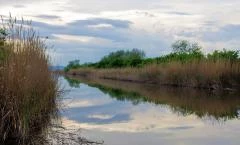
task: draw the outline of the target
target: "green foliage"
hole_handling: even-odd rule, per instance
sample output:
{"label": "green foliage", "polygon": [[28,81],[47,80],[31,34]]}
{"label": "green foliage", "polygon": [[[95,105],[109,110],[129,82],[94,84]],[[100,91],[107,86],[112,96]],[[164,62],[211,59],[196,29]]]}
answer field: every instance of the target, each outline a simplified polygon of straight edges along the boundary
{"label": "green foliage", "polygon": [[7,54],[6,48],[5,47],[5,43],[7,35],[7,31],[4,29],[0,28],[0,61],[3,61],[5,58]]}
{"label": "green foliage", "polygon": [[155,58],[146,58],[145,60],[144,58],[142,65],[146,65],[156,63],[157,61],[157,59]]}
{"label": "green foliage", "polygon": [[6,38],[7,34],[7,31],[5,29],[1,28],[0,29],[0,44],[1,46],[2,42],[4,42]]}
{"label": "green foliage", "polygon": [[65,77],[65,78],[67,81],[70,87],[76,88],[80,88],[80,86],[81,82],[79,80],[68,78],[70,77]]}
{"label": "green foliage", "polygon": [[95,87],[99,89],[104,93],[109,95],[111,98],[115,98],[116,100],[123,101],[131,101],[133,105],[137,105],[142,102],[146,102],[147,101],[147,97],[143,96],[136,92],[127,91],[121,90],[123,89],[119,89],[103,86],[104,85],[94,84],[89,84],[89,86]]}
{"label": "green foliage", "polygon": [[74,61],[70,61],[68,65],[64,68],[64,71],[67,72],[72,69],[76,69],[80,67],[81,65],[80,64],[80,60],[72,60]]}
{"label": "green foliage", "polygon": [[221,60],[228,60],[232,61],[239,60],[239,51],[236,51],[223,49],[222,51],[216,50],[211,54],[209,54],[208,53],[207,58],[214,61]]}
{"label": "green foliage", "polygon": [[97,63],[93,63],[89,62],[87,63],[85,63],[80,66],[82,67],[96,67]]}
{"label": "green foliage", "polygon": [[116,52],[113,52],[101,59],[99,63],[95,66],[98,68],[113,68],[130,67],[136,67],[141,65],[144,57],[145,57],[145,53],[143,51],[136,49],[134,49],[130,51],[125,51],[121,50]]}
{"label": "green foliage", "polygon": [[198,60],[200,60],[204,58],[204,54],[202,52],[194,51],[195,52],[185,53],[187,52],[179,53],[171,53],[167,55],[159,57],[156,58],[156,61],[159,65],[159,63],[166,63],[175,61],[176,62],[180,62],[184,63],[193,61]]}

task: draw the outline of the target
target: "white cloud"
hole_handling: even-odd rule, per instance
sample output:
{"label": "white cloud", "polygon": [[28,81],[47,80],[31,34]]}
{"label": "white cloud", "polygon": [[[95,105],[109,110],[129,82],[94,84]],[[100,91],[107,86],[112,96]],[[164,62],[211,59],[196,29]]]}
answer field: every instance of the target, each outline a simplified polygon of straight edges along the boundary
{"label": "white cloud", "polygon": [[[157,133],[171,129],[179,128],[184,126],[188,126],[190,128],[188,129],[195,128],[199,128],[204,126],[204,123],[201,121],[195,116],[194,115],[181,117],[173,114],[170,112],[166,112],[162,113],[165,115],[159,115],[159,112],[158,112],[152,108],[147,109],[146,111],[139,110],[137,110],[141,108],[135,108],[135,110],[128,110],[131,114],[131,119],[124,122],[116,122],[103,124],[99,124],[83,123],[77,121],[71,120],[65,117],[63,119],[63,123],[64,127],[69,128],[79,128],[92,130],[96,129],[105,132],[124,132],[129,133],[129,132],[133,133],[148,132],[153,132]],[[112,116],[110,115],[101,115],[97,114],[99,115],[93,115],[89,117],[91,118],[104,119],[112,118]],[[165,109],[163,107],[161,111]]]}
{"label": "white cloud", "polygon": [[[96,61],[108,52],[118,49],[123,49],[140,48],[146,51],[149,56],[159,55],[170,51],[169,47],[174,40],[181,39],[187,39],[200,42],[204,46],[204,50],[209,51],[213,49],[219,49],[225,47],[236,49],[240,44],[240,38],[234,35],[240,33],[238,27],[234,27],[234,31],[227,31],[232,29],[228,27],[228,30],[222,29],[228,26],[240,26],[240,8],[239,10],[240,1],[236,0],[211,0],[213,1],[205,0],[200,1],[182,0],[181,2],[177,0],[151,0],[147,1],[143,0],[124,0],[120,1],[112,0],[101,1],[97,0],[88,0],[87,2],[82,0],[56,0],[32,1],[28,0],[18,1],[13,0],[5,1],[1,1],[0,10],[0,14],[6,16],[11,12],[13,16],[22,17],[46,24],[51,24],[51,28],[46,25],[39,25],[39,31],[45,35],[52,35],[64,41],[64,46],[70,50],[77,49],[72,56],[74,56],[78,53],[84,53],[83,48],[88,49],[92,47],[102,49],[103,51],[96,51],[93,56],[99,56],[95,59],[90,59]],[[71,58],[70,52],[68,58],[62,58],[61,63],[66,64]],[[60,48],[56,48],[57,56],[63,55]],[[61,46],[62,42],[56,40],[54,46]]]}
{"label": "white cloud", "polygon": [[88,25],[89,28],[94,28],[98,29],[105,28],[112,28],[114,27],[110,24],[98,24],[96,25]]}
{"label": "white cloud", "polygon": [[52,34],[52,36],[57,37],[55,38],[60,39],[60,41],[64,40],[63,41],[71,42],[74,41],[72,42],[88,43],[93,43],[98,44],[98,43],[102,44],[111,42],[111,41],[106,39],[94,37],[86,36],[74,35],[58,34]]}
{"label": "white cloud", "polygon": [[113,115],[103,114],[92,114],[94,115],[89,115],[88,118],[97,119],[106,120],[104,119],[109,119],[113,118]]}

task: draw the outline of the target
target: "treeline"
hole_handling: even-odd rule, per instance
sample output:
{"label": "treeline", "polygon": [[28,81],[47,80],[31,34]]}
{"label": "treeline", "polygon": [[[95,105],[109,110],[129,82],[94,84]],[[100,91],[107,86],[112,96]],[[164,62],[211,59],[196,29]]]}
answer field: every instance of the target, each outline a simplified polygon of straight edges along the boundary
{"label": "treeline", "polygon": [[79,60],[70,61],[68,65],[64,68],[66,72],[72,69],[91,67],[92,68],[114,68],[137,67],[142,67],[149,64],[158,64],[174,62],[178,62],[185,63],[195,61],[205,60],[206,61],[229,61],[233,62],[235,61],[239,61],[239,51],[229,50],[224,49],[222,50],[216,50],[213,52],[206,55],[202,52],[202,47],[197,43],[193,43],[186,40],[179,40],[172,44],[172,52],[169,54],[161,56],[154,58],[145,58],[145,54],[144,51],[138,49],[128,50],[127,51],[121,50],[114,52],[113,52],[106,56],[102,58],[99,62],[95,63],[88,63],[80,64]]}
{"label": "treeline", "polygon": [[136,67],[140,66],[143,62],[144,61],[145,53],[142,51],[138,49],[134,49],[130,51],[128,49],[127,51],[121,50],[114,52],[113,52],[106,56],[102,58],[99,62],[95,63],[88,63],[80,64],[80,61],[78,60],[74,60],[69,62],[69,64],[65,67],[65,71],[69,71],[71,69],[75,69],[84,67],[103,68],[112,68],[131,67]]}

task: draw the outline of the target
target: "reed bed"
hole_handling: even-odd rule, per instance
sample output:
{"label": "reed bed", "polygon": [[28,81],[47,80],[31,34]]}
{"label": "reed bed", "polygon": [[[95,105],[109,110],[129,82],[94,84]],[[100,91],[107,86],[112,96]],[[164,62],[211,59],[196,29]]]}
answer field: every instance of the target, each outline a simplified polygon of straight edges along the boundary
{"label": "reed bed", "polygon": [[187,62],[186,63],[178,62],[173,62],[158,64],[150,64],[140,68],[119,68],[107,69],[85,68],[73,69],[66,73],[74,75],[80,75],[90,77],[127,81],[130,81],[146,83],[154,83],[158,84],[175,86],[184,87],[190,87],[212,89],[235,89],[240,87],[240,62],[238,61],[219,60],[217,61],[207,60],[203,60]]}
{"label": "reed bed", "polygon": [[59,95],[57,77],[49,70],[50,62],[49,56],[46,53],[47,47],[45,44],[45,40],[40,37],[32,27],[30,22],[19,21],[11,17],[7,20],[3,20],[0,28],[6,33],[5,38],[1,39],[0,53],[5,54],[0,61],[0,144],[37,144],[37,142],[42,145],[42,141],[37,139],[36,137],[43,133],[49,124],[52,117],[57,114],[57,107],[56,99]]}

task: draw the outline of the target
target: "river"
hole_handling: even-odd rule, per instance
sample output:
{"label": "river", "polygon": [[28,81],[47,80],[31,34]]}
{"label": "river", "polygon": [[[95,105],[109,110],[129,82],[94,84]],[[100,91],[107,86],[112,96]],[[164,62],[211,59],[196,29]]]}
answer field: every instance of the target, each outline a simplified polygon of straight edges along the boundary
{"label": "river", "polygon": [[63,125],[67,128],[74,129],[80,128],[81,135],[91,140],[98,141],[104,141],[105,145],[193,145],[240,145],[240,97],[239,93],[233,92],[215,92],[203,90],[197,90],[186,88],[169,88],[161,86],[146,84],[139,84],[135,83],[106,80],[92,80],[84,78],[64,77],[60,78],[62,85],[66,91],[63,100],[64,107],[61,111]]}

